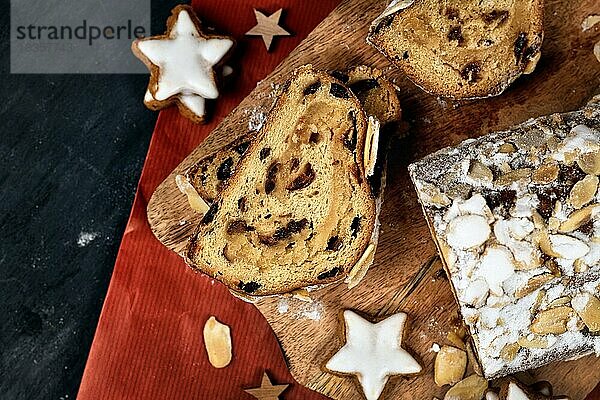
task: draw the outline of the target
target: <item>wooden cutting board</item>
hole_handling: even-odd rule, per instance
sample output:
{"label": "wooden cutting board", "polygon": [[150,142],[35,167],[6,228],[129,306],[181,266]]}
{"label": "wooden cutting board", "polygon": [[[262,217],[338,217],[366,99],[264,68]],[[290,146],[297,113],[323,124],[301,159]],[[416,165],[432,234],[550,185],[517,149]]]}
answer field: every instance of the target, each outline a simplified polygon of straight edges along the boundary
{"label": "wooden cutting board", "polygon": [[[199,216],[194,214],[175,184],[175,175],[247,131],[250,109],[268,109],[272,102],[272,84],[282,83],[295,67],[308,63],[323,69],[340,69],[357,64],[369,64],[384,70],[400,88],[408,137],[392,141],[388,180],[381,217],[382,229],[374,265],[358,287],[348,290],[344,284],[327,287],[311,293],[313,304],[294,299],[264,298],[256,304],[273,328],[285,352],[291,372],[299,383],[336,399],[362,399],[355,380],[324,373],[321,367],[342,344],[339,313],[350,307],[379,319],[400,311],[408,312],[410,320],[404,345],[416,355],[424,367],[424,374],[415,378],[391,378],[382,397],[393,399],[430,399],[434,396],[443,397],[446,388],[438,388],[433,381],[433,343],[446,344],[446,334],[458,321],[457,308],[405,168],[409,163],[443,147],[496,130],[503,129],[532,117],[577,109],[600,90],[600,64],[592,53],[594,43],[600,39],[600,25],[583,33],[581,23],[587,15],[600,13],[599,0],[546,0],[545,37],[541,59],[534,74],[520,78],[502,97],[461,103],[439,99],[418,89],[364,41],[369,24],[385,7],[385,2],[369,0],[346,0],[341,3],[276,70],[259,85],[220,125],[202,144],[189,155],[157,189],[148,206],[148,216],[152,230],[161,242],[174,251],[181,252]],[[600,381],[600,358],[587,357],[580,360],[554,364],[531,372],[532,378],[549,380],[555,387],[555,392],[568,394],[574,399],[583,399]]]}

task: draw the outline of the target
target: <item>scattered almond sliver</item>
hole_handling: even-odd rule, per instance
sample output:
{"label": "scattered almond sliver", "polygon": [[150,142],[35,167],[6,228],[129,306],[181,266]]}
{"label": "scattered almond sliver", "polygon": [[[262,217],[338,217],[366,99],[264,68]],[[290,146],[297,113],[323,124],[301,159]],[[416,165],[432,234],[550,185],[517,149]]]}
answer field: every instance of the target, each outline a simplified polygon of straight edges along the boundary
{"label": "scattered almond sliver", "polygon": [[582,29],[583,33],[584,32],[594,27],[594,26],[600,22],[600,15],[588,15],[583,21],[581,25]]}
{"label": "scattered almond sliver", "polygon": [[434,366],[434,378],[435,382],[438,386],[451,385],[455,384],[461,380],[466,369],[467,363],[467,356],[466,352],[457,348],[450,346],[443,346],[437,354]]}
{"label": "scattered almond sliver", "polygon": [[365,172],[367,176],[372,176],[374,173],[376,163],[379,144],[380,122],[375,118],[369,115],[364,151],[364,162]]}
{"label": "scattered almond sliver", "polygon": [[459,382],[451,388],[449,389],[444,398],[444,400],[481,400],[488,388],[488,382],[483,378],[475,374],[473,374]]}
{"label": "scattered almond sliver", "polygon": [[221,323],[212,315],[205,323],[203,331],[204,344],[208,355],[209,361],[214,368],[224,368],[232,361],[232,344],[230,330],[229,326]]}
{"label": "scattered almond sliver", "polygon": [[344,282],[348,284],[348,289],[351,289],[357,286],[362,280],[368,271],[374,259],[374,253],[375,245],[372,243],[370,243],[361,257],[350,271]]}
{"label": "scattered almond sliver", "polygon": [[208,205],[197,192],[191,184],[184,176],[180,175],[176,175],[175,181],[180,191],[187,196],[188,202],[190,206],[194,211],[204,214],[208,211],[209,207]]}
{"label": "scattered almond sliver", "polygon": [[304,288],[300,288],[302,289],[297,289],[291,292],[293,298],[302,301],[309,303],[313,303],[313,301],[308,290]]}

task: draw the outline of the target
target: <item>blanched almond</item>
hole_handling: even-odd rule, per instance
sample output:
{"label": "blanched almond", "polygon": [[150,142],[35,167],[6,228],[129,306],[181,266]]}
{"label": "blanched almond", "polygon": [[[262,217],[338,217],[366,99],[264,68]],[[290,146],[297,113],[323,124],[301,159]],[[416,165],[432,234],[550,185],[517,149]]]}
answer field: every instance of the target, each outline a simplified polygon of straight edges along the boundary
{"label": "blanched almond", "polygon": [[554,257],[570,260],[575,260],[586,255],[590,249],[586,243],[574,237],[566,235],[549,235],[549,240]]}
{"label": "blanched almond", "polygon": [[561,306],[539,312],[530,326],[531,332],[544,335],[547,334],[561,334],[567,331],[567,324],[573,313],[573,308],[566,306]]}
{"label": "blanched almond", "polygon": [[297,289],[291,292],[293,298],[302,301],[309,303],[312,303],[313,301],[308,290],[304,288],[300,288],[302,289]]}
{"label": "blanched almond", "polygon": [[485,217],[478,215],[462,215],[453,219],[448,225],[446,235],[446,239],[451,248],[465,250],[479,246],[487,241],[491,232],[489,225]]}
{"label": "blanched almond", "polygon": [[436,357],[434,367],[434,380],[438,386],[453,385],[461,380],[465,371],[467,363],[467,354],[462,350],[449,346],[443,346],[437,354]]}
{"label": "blanched almond", "polygon": [[548,348],[550,344],[547,338],[542,336],[534,335],[520,337],[517,342],[521,347],[530,348],[541,348],[539,349]]}
{"label": "blanched almond", "polygon": [[600,204],[593,204],[575,211],[562,223],[559,228],[559,232],[563,233],[567,233],[572,232],[576,230],[588,222],[589,222],[593,215],[596,211]]}
{"label": "blanched almond", "polygon": [[573,298],[571,302],[572,306],[575,310],[581,319],[591,332],[600,332],[600,300],[596,297],[588,293],[581,293]]}
{"label": "blanched almond", "polygon": [[589,266],[581,259],[576,259],[573,266],[574,268],[574,272],[578,273],[585,272],[589,270]]}
{"label": "blanched almond", "polygon": [[560,254],[553,250],[552,244],[548,235],[546,231],[541,230],[536,233],[534,237],[540,249],[545,255],[556,258],[560,258]]}
{"label": "blanched almond", "polygon": [[483,378],[475,374],[474,374],[459,382],[451,388],[449,389],[444,398],[444,400],[481,400],[488,386],[488,382]]}
{"label": "blanched almond", "polygon": [[571,300],[571,297],[567,296],[564,296],[557,298],[549,303],[548,306],[548,308],[552,308],[569,304]]}
{"label": "blanched almond", "polygon": [[579,209],[594,199],[598,186],[599,180],[597,176],[593,175],[588,175],[573,186],[569,195],[569,202],[575,209]]}
{"label": "blanched almond", "polygon": [[542,302],[546,295],[546,291],[542,289],[538,292],[538,293],[530,311],[531,315],[535,315],[538,311],[542,303]]}
{"label": "blanched almond", "polygon": [[592,175],[600,175],[600,150],[596,150],[588,153],[581,154],[577,161],[578,166],[586,173]]}
{"label": "blanched almond", "polygon": [[544,273],[542,274],[531,277],[526,284],[522,287],[516,290],[515,297],[519,299],[526,296],[531,293],[538,289],[551,280],[555,277],[549,273]]}
{"label": "blanched almond", "polygon": [[208,355],[209,361],[214,368],[224,368],[231,362],[232,356],[232,344],[229,326],[221,323],[212,315],[206,322],[204,326],[203,333],[205,347]]}
{"label": "blanched almond", "polygon": [[344,282],[347,283],[349,291],[358,285],[366,275],[370,267],[373,264],[374,258],[375,243],[369,243],[363,254],[356,263],[354,267],[350,271]]}

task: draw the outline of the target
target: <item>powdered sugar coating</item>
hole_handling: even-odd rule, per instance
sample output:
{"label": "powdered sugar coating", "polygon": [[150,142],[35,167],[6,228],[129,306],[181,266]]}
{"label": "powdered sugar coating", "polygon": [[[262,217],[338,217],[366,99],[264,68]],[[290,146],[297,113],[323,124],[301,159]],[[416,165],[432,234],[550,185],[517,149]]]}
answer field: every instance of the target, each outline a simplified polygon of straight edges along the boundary
{"label": "powdered sugar coating", "polygon": [[[600,337],[593,334],[573,309],[565,321],[557,321],[553,312],[542,314],[556,307],[571,307],[570,299],[585,293],[598,298],[600,285],[600,222],[595,204],[600,203],[598,188],[578,220],[575,216],[578,208],[570,203],[570,194],[575,184],[591,174],[597,174],[597,167],[588,160],[597,160],[600,153],[600,98],[596,97],[581,111],[544,117],[528,121],[510,130],[468,140],[453,148],[443,149],[410,166],[410,173],[447,270],[464,319],[471,333],[476,352],[486,377],[492,378],[562,360],[600,350]],[[534,333],[530,327],[537,318],[545,318],[564,327],[563,333]],[[476,231],[486,231],[480,225],[485,218],[491,232],[488,238],[481,238],[482,245],[472,246],[473,224],[466,224],[465,215],[477,221]],[[461,230],[460,239],[457,244],[456,230]],[[516,349],[515,354],[507,355],[510,348]],[[573,304],[573,308],[582,308],[580,304]]]}

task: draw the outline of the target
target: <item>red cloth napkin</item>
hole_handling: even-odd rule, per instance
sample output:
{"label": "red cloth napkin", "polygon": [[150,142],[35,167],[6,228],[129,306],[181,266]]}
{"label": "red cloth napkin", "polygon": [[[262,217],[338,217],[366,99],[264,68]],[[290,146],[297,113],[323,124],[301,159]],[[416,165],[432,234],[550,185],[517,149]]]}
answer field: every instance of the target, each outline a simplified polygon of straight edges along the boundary
{"label": "red cloth napkin", "polygon": [[[270,71],[334,8],[339,0],[315,0],[302,2],[290,0],[256,0],[249,2],[234,0],[198,1],[192,3],[201,19],[234,36],[238,42],[235,58],[229,62],[236,72],[213,111],[210,125],[196,126],[180,116],[174,107],[160,113],[151,142],[131,214],[123,238],[78,395],[79,400],[104,399],[220,399],[253,400],[242,388],[259,386],[264,369],[268,372],[274,383],[293,383],[282,396],[287,399],[321,399],[325,398],[295,383],[288,371],[278,343],[268,324],[255,307],[236,299],[220,284],[202,275],[193,273],[176,254],[166,249],[151,233],[146,216],[147,203],[156,187]],[[202,339],[202,327],[211,314],[231,327],[234,357],[232,363],[224,369],[215,369],[209,364]],[[253,7],[270,14],[284,7],[283,24],[295,36],[276,38],[271,52],[267,53],[260,37],[245,37],[244,33],[256,24]],[[139,87],[141,105],[145,88]],[[599,389],[589,399],[600,398]]]}
{"label": "red cloth napkin", "polygon": [[[228,62],[236,71],[212,110],[210,124],[203,126],[194,125],[179,115],[176,108],[165,110],[159,115],[130,216],[121,244],[113,274],[77,397],[81,400],[100,399],[223,399],[250,400],[255,398],[244,392],[243,388],[260,386],[263,371],[267,370],[274,383],[294,383],[288,371],[278,343],[268,324],[256,308],[232,297],[222,285],[202,275],[192,272],[176,254],[168,250],[153,236],[146,218],[146,206],[154,190],[162,181],[267,74],[289,54],[337,4],[339,0],[317,0],[300,2],[291,0],[254,0],[250,2],[236,0],[198,1],[192,3],[200,18],[223,32],[233,35],[238,43],[234,58]],[[202,328],[211,314],[231,327],[234,357],[232,363],[224,369],[215,369],[209,364],[202,339]],[[269,15],[280,8],[284,9],[281,25],[294,35],[276,38],[268,54],[260,37],[247,37],[243,35],[256,24],[253,6]],[[323,397],[297,384],[293,384],[284,394],[286,399],[319,399]],[[139,87],[140,108],[145,87]]]}

